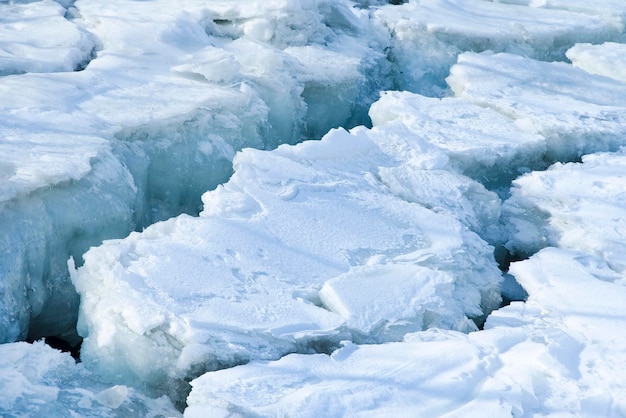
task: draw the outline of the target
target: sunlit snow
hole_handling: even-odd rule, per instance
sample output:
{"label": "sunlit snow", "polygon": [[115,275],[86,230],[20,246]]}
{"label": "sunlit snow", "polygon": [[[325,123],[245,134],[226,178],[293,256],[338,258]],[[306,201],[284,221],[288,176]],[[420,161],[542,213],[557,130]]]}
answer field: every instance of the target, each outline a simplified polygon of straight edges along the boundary
{"label": "sunlit snow", "polygon": [[0,416],[341,417],[345,416],[510,417],[553,416],[626,417],[626,182],[626,2],[615,0],[407,0],[137,1],[121,0],[0,0],[0,357]]}

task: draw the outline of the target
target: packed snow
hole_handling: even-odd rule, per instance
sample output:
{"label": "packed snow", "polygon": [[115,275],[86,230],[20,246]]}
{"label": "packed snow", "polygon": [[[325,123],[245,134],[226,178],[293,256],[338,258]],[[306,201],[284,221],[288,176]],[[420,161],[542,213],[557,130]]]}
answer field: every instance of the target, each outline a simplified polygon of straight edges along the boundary
{"label": "packed snow", "polygon": [[530,294],[527,302],[516,302],[493,313],[488,319],[484,331],[467,334],[437,329],[407,335],[404,341],[379,345],[358,345],[348,342],[329,356],[324,354],[309,355],[293,354],[274,362],[258,362],[206,374],[193,381],[185,417],[221,416],[431,416],[452,417],[593,416],[620,417],[626,415],[626,366],[623,349],[626,339],[621,331],[626,324],[626,313],[623,307],[626,294],[626,278],[611,269],[601,260],[585,253],[549,248],[524,261],[512,264],[511,272]]}
{"label": "packed snow", "polygon": [[[6,342],[52,334],[76,340],[75,326],[78,297],[69,280],[66,260],[71,256],[80,263],[83,252],[105,239],[122,237],[151,223],[182,213],[197,214],[201,209],[200,194],[229,179],[235,152],[245,147],[272,148],[282,143],[294,143],[308,137],[319,138],[334,126],[368,123],[367,109],[380,89],[390,87],[382,43],[388,34],[372,29],[368,19],[359,17],[346,5],[328,1],[273,2],[262,5],[252,2],[209,2],[189,0],[172,9],[170,3],[77,1],[65,9],[55,2],[48,0],[40,2],[0,2],[0,15],[16,20],[15,29],[21,33],[0,38],[0,51],[16,49],[15,37],[34,46],[19,55],[30,62],[44,56],[37,51],[49,48],[49,43],[75,45],[62,36],[94,41],[98,54],[82,72],[58,72],[50,66],[37,73],[27,66],[18,71],[27,74],[0,77],[0,120],[3,128],[0,146],[0,228],[6,232],[0,239],[0,298],[0,341]],[[38,29],[43,26],[65,34],[57,38]],[[39,15],[64,22],[60,25],[40,19]],[[42,37],[25,37],[31,31],[41,33]]]}
{"label": "packed snow", "polygon": [[[0,231],[0,415],[5,416],[490,416],[497,417],[564,416],[626,417],[625,275],[626,78],[623,72],[626,6],[622,1],[542,0],[368,0],[178,1],[175,7],[167,1],[0,0]],[[63,341],[77,359],[40,341]]]}
{"label": "packed snow", "polygon": [[[379,342],[401,339],[405,333],[435,326],[464,331],[476,330],[476,325],[468,319],[483,316],[499,306],[501,276],[492,255],[493,249],[463,223],[470,214],[495,223],[499,210],[498,197],[478,184],[445,170],[447,159],[393,123],[379,128],[332,131],[320,141],[308,141],[296,146],[282,146],[273,151],[243,150],[234,160],[235,173],[228,182],[203,196],[205,207],[199,218],[182,216],[152,226],[121,241],[109,241],[85,254],[85,265],[71,276],[81,298],[79,332],[84,338],[81,359],[100,374],[159,385],[162,379],[185,379],[200,371],[230,366],[257,358],[277,358],[292,351],[309,352],[314,344],[333,346],[350,336]],[[387,182],[415,188],[410,200],[397,196]],[[160,352],[158,368],[146,352]],[[420,189],[429,190],[432,183],[439,194],[420,193]],[[124,352],[136,352],[137,356],[118,356]],[[479,205],[471,208],[474,195]]]}

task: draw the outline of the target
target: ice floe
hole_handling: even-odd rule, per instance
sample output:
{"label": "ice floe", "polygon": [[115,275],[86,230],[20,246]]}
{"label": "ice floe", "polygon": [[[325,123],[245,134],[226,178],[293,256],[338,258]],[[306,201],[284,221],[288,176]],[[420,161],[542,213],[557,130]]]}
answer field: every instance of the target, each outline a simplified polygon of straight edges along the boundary
{"label": "ice floe", "polygon": [[193,381],[185,416],[268,416],[295,415],[303,417],[326,416],[431,416],[452,417],[475,416],[507,417],[514,416],[595,416],[618,417],[626,414],[626,406],[623,352],[624,336],[620,331],[626,323],[623,301],[626,294],[624,277],[613,272],[600,260],[587,254],[550,248],[542,251],[529,260],[512,264],[511,271],[530,293],[526,303],[516,302],[495,312],[489,318],[484,331],[467,334],[452,331],[432,330],[407,335],[404,342],[375,345],[358,345],[347,343],[329,356],[324,354],[310,355],[293,354],[274,362],[256,362],[226,370],[208,373]]}
{"label": "ice floe", "polygon": [[[332,131],[320,141],[280,147],[270,152],[246,149],[235,157],[235,172],[230,181],[203,196],[205,209],[199,218],[181,217],[154,225],[123,240],[107,242],[85,254],[85,265],[73,273],[73,281],[81,297],[79,331],[84,338],[82,360],[98,373],[130,383],[143,382],[162,386],[162,379],[182,379],[202,371],[229,366],[255,359],[275,359],[289,352],[307,352],[317,345],[333,345],[348,337],[377,342],[401,339],[405,333],[435,326],[466,331],[477,328],[468,318],[480,317],[499,306],[501,276],[492,255],[493,249],[463,223],[472,212],[497,220],[500,199],[475,182],[470,193],[483,195],[475,212],[456,203],[473,181],[445,170],[447,159],[399,125],[392,124],[378,128]],[[394,194],[394,188],[387,187],[385,178],[410,183],[413,179],[404,177],[409,167],[423,190],[436,189],[440,194],[415,193],[410,200]],[[481,213],[478,207],[490,200],[496,210]],[[405,304],[399,307],[397,297],[404,293]]]}

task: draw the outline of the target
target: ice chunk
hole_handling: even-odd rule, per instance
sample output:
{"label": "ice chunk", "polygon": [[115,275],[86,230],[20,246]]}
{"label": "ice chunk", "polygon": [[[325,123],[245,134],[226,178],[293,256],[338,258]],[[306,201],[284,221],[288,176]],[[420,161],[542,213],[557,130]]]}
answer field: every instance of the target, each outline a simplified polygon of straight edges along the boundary
{"label": "ice chunk", "polygon": [[153,399],[135,389],[120,385],[112,386],[92,374],[81,364],[76,364],[69,354],[62,353],[49,347],[40,341],[33,344],[22,343],[4,344],[0,345],[0,391],[3,395],[0,401],[0,413],[4,416],[97,416],[102,417],[137,416],[153,417],[164,416],[175,417],[181,415],[166,397]]}
{"label": "ice chunk", "polygon": [[66,10],[57,2],[50,0],[22,3],[6,2],[0,3],[0,75],[19,74],[30,72],[49,72],[72,71],[84,68],[91,59],[95,46],[91,36],[64,17]]}
{"label": "ice chunk", "polygon": [[[395,195],[377,176],[380,169],[410,165],[415,170],[445,167],[445,159],[405,129],[393,124],[382,128],[332,131],[320,141],[310,141],[294,146],[282,146],[270,152],[247,149],[238,154],[234,161],[235,172],[230,181],[203,196],[205,207],[200,218],[182,216],[153,226],[124,240],[107,242],[85,254],[85,265],[73,273],[73,281],[82,298],[78,331],[85,337],[81,357],[87,365],[105,376],[125,382],[157,384],[256,359],[274,359],[293,351],[307,352],[316,344],[335,344],[347,336],[346,327],[382,341],[401,338],[405,333],[431,324],[466,330],[474,326],[467,319],[498,307],[500,274],[493,259],[492,248],[459,221],[466,213],[454,207],[438,212]],[[363,326],[335,313],[363,305],[363,295],[346,291],[364,281],[395,291],[373,291],[371,322]],[[391,308],[392,298],[402,289],[413,293],[414,303],[403,311]],[[340,304],[321,306],[318,290],[328,281]],[[394,324],[378,334],[374,322]],[[437,206],[435,196],[427,196],[432,206]],[[424,280],[431,280],[432,285],[421,289]],[[460,186],[469,179],[459,177]],[[416,325],[401,327],[402,321]]]}
{"label": "ice chunk", "polygon": [[603,40],[619,40],[623,27],[621,20],[561,10],[556,10],[474,0],[414,0],[399,6],[388,5],[375,12],[375,18],[388,27],[392,35],[390,58],[395,66],[395,79],[397,88],[440,97],[446,89],[444,79],[458,54],[467,51],[479,52],[488,50],[518,54],[544,60],[564,60],[567,48],[579,42],[595,42],[600,35]]}
{"label": "ice chunk", "polygon": [[[243,147],[272,148],[282,143],[296,143],[308,135],[319,137],[333,126],[368,122],[366,110],[381,86],[388,87],[379,33],[372,32],[366,11],[354,12],[343,3],[327,1],[213,2],[185,0],[172,9],[170,2],[83,1],[79,3],[46,1],[0,3],[0,74],[4,64],[12,66],[22,59],[19,71],[44,71],[2,77],[0,83],[0,228],[3,232],[0,242],[0,342],[52,334],[73,334],[78,298],[69,281],[66,261],[71,255],[80,265],[82,252],[105,239],[124,236],[151,223],[183,213],[197,214],[201,209],[201,194],[226,181],[232,172],[232,157]],[[95,44],[99,53],[82,72],[68,72],[77,61],[76,50],[90,53]],[[5,60],[1,53],[23,46],[35,47]],[[56,61],[30,62],[31,58],[45,59],[48,45]],[[309,68],[310,62],[323,63],[324,70]]]}
{"label": "ice chunk", "polygon": [[[543,160],[547,150],[545,138],[528,127],[511,117],[488,107],[483,107],[472,103],[462,98],[430,98],[407,92],[385,92],[377,102],[371,106],[370,115],[375,126],[392,121],[397,121],[406,125],[414,134],[423,138],[446,154],[450,159],[450,163],[459,171],[493,189],[504,186],[508,187],[509,182],[531,168],[546,168]],[[473,201],[479,200],[478,196],[471,196]]]}
{"label": "ice chunk", "polygon": [[578,44],[567,51],[567,57],[571,60],[573,65],[590,73],[609,77],[626,83],[626,60],[624,57],[626,50],[626,45],[610,42],[606,42],[601,45],[583,44]]}
{"label": "ice chunk", "polygon": [[626,113],[623,100],[626,88],[623,83],[590,74],[564,63],[546,63],[510,54],[466,53],[459,56],[458,63],[452,67],[447,81],[456,95],[481,106],[488,107],[515,119],[517,124],[533,130],[546,137],[548,151],[547,161],[570,161],[578,158],[583,154],[601,151],[613,151],[624,145]]}
{"label": "ice chunk", "polygon": [[469,299],[465,292],[474,293],[476,298],[473,302],[476,317],[482,315],[479,296],[467,287],[455,282],[455,277],[453,273],[426,268],[419,265],[375,265],[354,267],[347,273],[332,279],[324,284],[320,292],[320,299],[325,306],[341,315],[346,321],[346,325],[357,334],[356,340],[363,338],[367,341],[401,340],[405,334],[432,327],[469,331],[476,330],[476,325],[464,316],[463,307],[464,303],[459,303],[462,298]]}
{"label": "ice chunk", "polygon": [[515,181],[511,198],[505,202],[503,216],[510,229],[510,238],[507,245],[512,251],[527,254],[546,246],[554,246],[584,251],[604,259],[614,270],[622,273],[626,272],[626,209],[623,204],[626,198],[626,186],[623,181],[626,176],[626,150],[615,153],[601,153],[584,156],[582,163],[556,164],[548,171],[531,173]]}
{"label": "ice chunk", "polygon": [[622,416],[626,410],[626,361],[622,347],[626,338],[618,331],[626,325],[623,301],[626,296],[626,281],[600,260],[588,254],[551,248],[542,251],[528,260],[512,264],[511,271],[530,293],[527,303],[516,302],[495,312],[489,317],[484,331],[467,334],[433,329],[407,335],[404,342],[375,345],[358,345],[347,343],[329,356],[292,354],[274,362],[256,362],[230,369],[207,373],[193,381],[185,417],[198,417],[208,413],[219,416],[234,412],[242,415],[357,416],[488,416],[499,417],[537,415],[558,416]]}

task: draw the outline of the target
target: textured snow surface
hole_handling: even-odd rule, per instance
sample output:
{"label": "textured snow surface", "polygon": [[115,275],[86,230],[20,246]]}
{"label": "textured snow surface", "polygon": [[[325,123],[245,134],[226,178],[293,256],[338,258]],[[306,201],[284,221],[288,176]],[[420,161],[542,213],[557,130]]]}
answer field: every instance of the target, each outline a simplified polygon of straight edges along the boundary
{"label": "textured snow surface", "polygon": [[511,229],[507,246],[514,251],[525,253],[534,252],[545,246],[555,246],[584,251],[602,258],[618,273],[626,273],[626,153],[623,148],[621,152],[592,154],[583,157],[582,163],[556,164],[546,171],[531,173],[515,181],[511,198],[506,201],[504,207],[504,221]]}
{"label": "textured snow surface", "polygon": [[[0,343],[0,416],[271,416],[626,417],[625,271],[626,81],[623,68],[626,5],[623,1],[543,0],[361,0],[181,1],[0,0]],[[73,346],[82,342],[81,362],[36,341],[42,336],[59,336]]]}
{"label": "textured snow surface", "polygon": [[[354,332],[357,338],[378,342],[401,339],[405,333],[435,326],[465,331],[477,329],[467,317],[478,317],[498,307],[500,275],[492,255],[492,249],[462,222],[478,223],[469,215],[475,213],[494,223],[499,213],[499,199],[477,183],[445,170],[446,158],[396,124],[378,128],[332,131],[320,141],[308,141],[296,146],[282,146],[271,152],[246,149],[235,157],[235,174],[228,182],[203,196],[205,209],[199,218],[181,217],[155,225],[122,241],[108,241],[85,254],[86,263],[72,277],[81,298],[79,331],[84,337],[82,360],[102,374],[159,384],[163,373],[169,378],[182,378],[201,370],[233,365],[256,358],[276,358],[290,351],[308,351],[314,342],[337,343]],[[414,192],[406,198],[393,194],[398,185]],[[478,195],[475,209],[465,194]],[[160,353],[157,362],[144,352]],[[122,352],[138,353],[120,359]],[[466,208],[456,203],[465,197]],[[435,189],[440,193],[419,193]]]}
{"label": "textured snow surface", "polygon": [[[197,214],[201,208],[200,194],[227,180],[232,171],[231,161],[236,151],[245,147],[267,148],[325,134],[332,127],[368,122],[367,110],[380,89],[392,86],[383,75],[388,71],[381,41],[389,34],[371,28],[366,16],[342,3],[326,1],[264,2],[210,2],[187,0],[173,8],[169,2],[98,2],[82,0],[64,6],[48,0],[31,2],[0,2],[0,76],[0,168],[0,274],[0,342],[52,334],[72,336],[79,300],[68,279],[67,260],[72,255],[78,262],[89,247],[183,212]],[[92,60],[83,71],[72,71],[87,58]]]}
{"label": "textured snow surface", "polygon": [[548,248],[526,261],[512,264],[511,271],[530,294],[526,303],[516,302],[495,312],[488,318],[485,331],[465,334],[452,331],[432,330],[407,335],[404,342],[370,345],[347,344],[330,355],[289,355],[276,362],[256,362],[226,370],[208,373],[193,381],[185,417],[220,416],[434,416],[457,417],[480,416],[498,417],[523,416],[597,416],[618,417],[626,415],[626,365],[623,360],[624,334],[618,331],[626,325],[623,303],[626,293],[626,279],[612,270],[601,260],[584,253]]}

